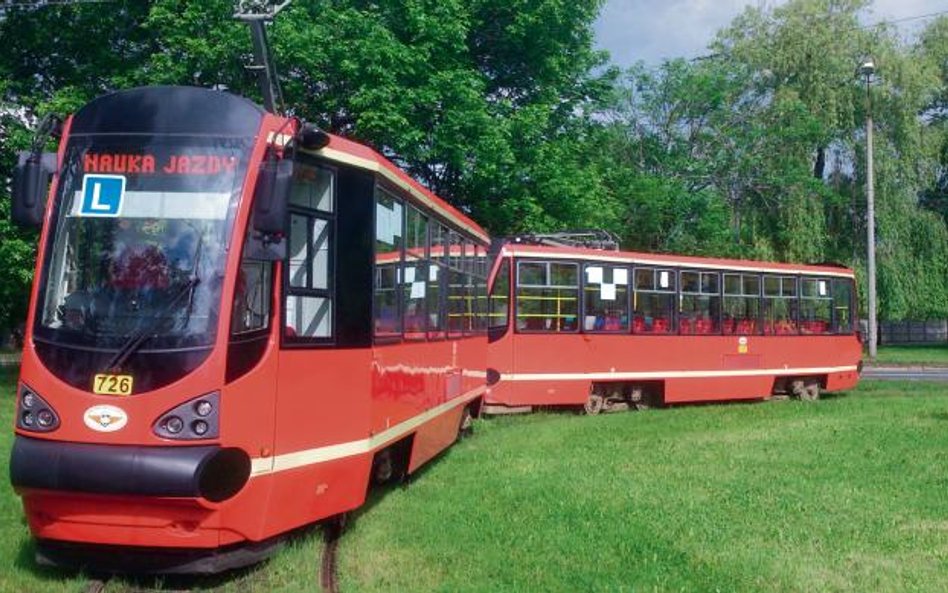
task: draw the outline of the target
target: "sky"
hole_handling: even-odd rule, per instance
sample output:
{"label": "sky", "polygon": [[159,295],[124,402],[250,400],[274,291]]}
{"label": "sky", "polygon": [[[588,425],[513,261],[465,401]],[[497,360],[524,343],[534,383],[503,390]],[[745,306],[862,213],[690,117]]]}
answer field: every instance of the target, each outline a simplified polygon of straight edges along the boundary
{"label": "sky", "polygon": [[[704,54],[716,31],[724,27],[748,5],[757,5],[763,3],[756,0],[607,0],[595,26],[597,47],[609,51],[615,64],[626,68],[641,59],[648,65],[658,65],[663,59],[677,57],[692,58]],[[911,17],[948,10],[948,0],[875,0],[865,18],[867,23]],[[901,30],[908,33],[924,24],[927,20],[914,20],[899,24]],[[772,0],[763,4],[772,5],[776,3]]]}

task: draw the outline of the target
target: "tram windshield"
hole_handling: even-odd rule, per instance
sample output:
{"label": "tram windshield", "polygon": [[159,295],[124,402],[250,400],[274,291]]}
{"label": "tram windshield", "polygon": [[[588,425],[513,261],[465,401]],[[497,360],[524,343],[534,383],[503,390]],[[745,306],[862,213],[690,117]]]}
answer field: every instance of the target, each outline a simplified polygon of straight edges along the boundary
{"label": "tram windshield", "polygon": [[128,341],[139,335],[142,349],[208,346],[215,338],[227,249],[251,143],[245,139],[215,139],[149,135],[120,137],[102,135],[72,138],[61,171],[56,223],[47,254],[43,301],[37,317],[37,335],[56,342],[118,350],[128,348]]}

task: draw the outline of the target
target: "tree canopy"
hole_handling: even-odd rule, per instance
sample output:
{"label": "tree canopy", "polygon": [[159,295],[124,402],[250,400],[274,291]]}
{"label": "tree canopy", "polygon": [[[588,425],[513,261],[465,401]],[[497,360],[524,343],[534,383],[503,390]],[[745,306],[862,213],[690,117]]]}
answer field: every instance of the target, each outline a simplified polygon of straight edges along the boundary
{"label": "tree canopy", "polygon": [[[374,147],[499,236],[519,232],[598,227],[618,233],[625,248],[806,262],[835,261],[863,270],[865,255],[865,119],[870,107],[876,126],[876,148],[880,313],[887,318],[948,316],[948,18],[932,18],[917,37],[906,42],[892,26],[863,24],[869,0],[793,0],[775,7],[749,7],[716,36],[704,58],[619,71],[594,47],[592,26],[603,0],[295,0],[269,28],[288,112]],[[232,0],[128,0],[106,3],[8,8],[0,19],[4,51],[0,55],[0,179],[10,175],[16,151],[28,145],[30,125],[43,113],[69,113],[94,97],[116,89],[155,84],[217,85],[259,101],[254,79],[246,69],[252,47],[246,27],[232,19]],[[0,255],[12,271],[0,286],[0,324],[22,319],[32,268],[35,237],[8,224],[9,194],[0,190]],[[869,55],[877,61],[879,77],[868,89],[853,75],[856,64]]]}

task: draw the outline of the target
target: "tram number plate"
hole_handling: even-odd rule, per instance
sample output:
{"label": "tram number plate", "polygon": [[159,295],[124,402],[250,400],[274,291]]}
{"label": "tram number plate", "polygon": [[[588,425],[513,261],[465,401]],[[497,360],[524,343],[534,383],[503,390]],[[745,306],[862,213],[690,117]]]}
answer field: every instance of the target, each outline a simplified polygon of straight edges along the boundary
{"label": "tram number plate", "polygon": [[93,384],[93,392],[97,394],[106,395],[114,395],[123,396],[132,394],[133,379],[132,375],[95,374]]}

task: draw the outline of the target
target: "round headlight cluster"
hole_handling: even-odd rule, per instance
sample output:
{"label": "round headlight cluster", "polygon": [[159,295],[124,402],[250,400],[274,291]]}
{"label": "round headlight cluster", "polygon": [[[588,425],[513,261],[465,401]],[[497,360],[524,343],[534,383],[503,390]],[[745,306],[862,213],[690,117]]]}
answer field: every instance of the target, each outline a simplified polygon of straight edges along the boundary
{"label": "round headlight cluster", "polygon": [[185,402],[167,411],[159,417],[153,426],[154,433],[161,438],[185,440],[190,439],[209,439],[219,437],[219,392],[214,392]]}
{"label": "round headlight cluster", "polygon": [[52,407],[42,398],[25,385],[20,384],[20,398],[18,404],[17,425],[20,429],[38,432],[46,432],[56,429],[59,425],[59,419]]}

